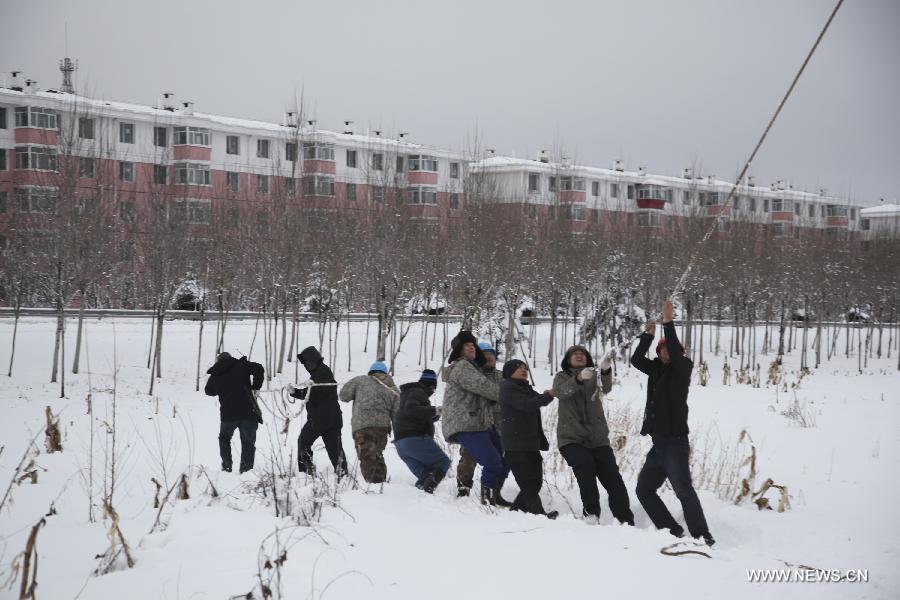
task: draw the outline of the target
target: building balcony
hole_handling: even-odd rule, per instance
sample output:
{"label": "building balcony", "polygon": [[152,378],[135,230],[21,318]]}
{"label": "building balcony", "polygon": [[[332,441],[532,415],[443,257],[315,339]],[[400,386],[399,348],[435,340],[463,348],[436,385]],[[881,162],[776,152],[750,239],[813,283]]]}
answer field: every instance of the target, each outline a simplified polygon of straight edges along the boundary
{"label": "building balcony", "polygon": [[776,211],[770,213],[770,221],[773,223],[793,223],[795,218],[794,212],[784,211]]}
{"label": "building balcony", "polygon": [[336,164],[334,160],[311,159],[305,159],[303,163],[303,172],[311,174],[315,173],[333,175],[336,173]]}

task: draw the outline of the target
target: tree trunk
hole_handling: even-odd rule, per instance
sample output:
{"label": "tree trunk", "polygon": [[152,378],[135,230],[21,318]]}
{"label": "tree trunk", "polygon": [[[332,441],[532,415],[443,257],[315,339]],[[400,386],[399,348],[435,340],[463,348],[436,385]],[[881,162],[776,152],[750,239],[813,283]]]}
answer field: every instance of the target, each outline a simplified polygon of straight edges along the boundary
{"label": "tree trunk", "polygon": [[12,373],[14,359],[16,346],[16,342],[18,323],[20,318],[21,302],[19,295],[17,294],[15,298],[14,311],[14,325],[11,343],[11,350],[8,371],[8,377],[11,377]]}
{"label": "tree trunk", "polygon": [[77,324],[76,343],[75,351],[73,360],[72,373],[78,375],[80,363],[80,352],[81,348],[83,327],[85,302],[84,292],[83,289],[80,293],[80,299],[81,299]]}
{"label": "tree trunk", "polygon": [[195,391],[199,391],[199,385],[201,374],[201,366],[202,350],[203,334],[205,319],[205,301],[201,297],[200,310],[200,319],[198,341],[198,347]]}

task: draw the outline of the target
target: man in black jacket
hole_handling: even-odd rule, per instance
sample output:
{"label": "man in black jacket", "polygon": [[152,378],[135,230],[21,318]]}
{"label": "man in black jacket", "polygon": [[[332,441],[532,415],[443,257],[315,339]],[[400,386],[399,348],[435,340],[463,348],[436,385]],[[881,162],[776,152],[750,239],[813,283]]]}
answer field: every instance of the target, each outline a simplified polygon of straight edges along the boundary
{"label": "man in black jacket", "polygon": [[658,488],[668,479],[681,504],[690,534],[695,538],[702,538],[710,547],[716,542],[711,535],[698,497],[692,485],[689,463],[690,452],[687,421],[688,413],[687,399],[693,365],[678,340],[673,320],[672,302],[668,299],[662,308],[664,336],[657,345],[657,358],[652,361],[645,356],[655,336],[655,323],[649,321],[631,360],[633,366],[648,375],[647,397],[641,435],[650,435],[653,443],[639,476],[636,488],[637,497],[657,529],[665,528],[678,538],[684,536],[684,529],[678,524],[657,494]]}
{"label": "man in black jacket", "polygon": [[298,440],[298,472],[314,475],[315,470],[312,447],[316,440],[321,437],[325,445],[328,456],[339,478],[347,474],[347,463],[342,447],[341,435],[342,423],[342,414],[338,401],[337,385],[331,370],[324,362],[323,358],[315,347],[309,346],[297,355],[299,361],[309,373],[313,384],[310,388],[296,388],[291,392],[291,396],[302,400],[309,396],[306,405],[307,420],[301,430]]}
{"label": "man in black jacket", "polygon": [[521,491],[512,503],[511,510],[519,510],[530,513],[544,515],[553,520],[559,515],[557,511],[545,512],[539,495],[543,479],[543,464],[540,452],[548,450],[549,445],[542,427],[541,407],[550,404],[554,398],[553,391],[547,390],[542,394],[535,391],[528,382],[528,368],[526,363],[514,358],[505,364],[502,373],[504,378],[499,387],[501,435],[505,452],[504,456]]}
{"label": "man in black jacket", "polygon": [[445,476],[451,464],[450,459],[434,440],[435,429],[434,424],[440,417],[440,413],[429,401],[437,386],[437,375],[433,370],[425,369],[418,382],[407,383],[400,386],[401,393],[399,410],[393,415],[394,444],[398,454],[416,477],[416,487],[428,493],[433,493],[440,482]]}
{"label": "man in black jacket", "polygon": [[222,352],[218,356],[215,364],[207,370],[209,377],[204,390],[207,396],[219,396],[220,408],[220,420],[219,447],[223,470],[228,472],[232,470],[231,440],[235,429],[239,430],[241,449],[240,473],[253,469],[255,454],[255,440],[258,423],[252,412],[254,402],[252,391],[259,390],[263,384],[264,369],[261,364],[248,361],[246,357],[235,359],[227,352]]}

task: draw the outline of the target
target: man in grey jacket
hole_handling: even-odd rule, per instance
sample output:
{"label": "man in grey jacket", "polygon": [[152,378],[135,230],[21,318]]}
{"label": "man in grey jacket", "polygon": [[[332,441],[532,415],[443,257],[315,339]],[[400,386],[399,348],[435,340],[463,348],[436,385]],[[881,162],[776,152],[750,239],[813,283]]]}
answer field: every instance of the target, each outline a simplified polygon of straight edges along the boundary
{"label": "man in grey jacket", "polygon": [[446,371],[447,388],[443,399],[442,418],[443,435],[448,443],[460,443],[482,467],[481,478],[481,500],[483,504],[496,505],[499,490],[509,473],[508,467],[503,460],[499,434],[494,427],[493,409],[499,400],[499,385],[487,379],[483,372],[484,356],[477,344],[477,340],[470,331],[462,331],[452,340],[452,348]]}
{"label": "man in grey jacket", "polygon": [[369,483],[382,483],[386,480],[387,470],[383,454],[391,428],[392,419],[399,406],[399,392],[384,363],[377,361],[371,365],[368,374],[353,378],[342,387],[339,397],[342,402],[353,402],[351,423],[353,436],[363,478]]}
{"label": "man in grey jacket", "polygon": [[598,479],[608,493],[610,508],[615,518],[621,522],[633,525],[634,521],[627,490],[620,473],[609,440],[609,429],[603,407],[603,397],[612,387],[610,355],[605,356],[600,367],[600,388],[598,388],[593,359],[585,347],[576,345],[568,349],[561,363],[561,371],[553,378],[553,391],[559,400],[557,438],[559,449],[567,463],[573,470],[578,484],[583,506],[583,514],[589,522],[597,523],[600,513]]}

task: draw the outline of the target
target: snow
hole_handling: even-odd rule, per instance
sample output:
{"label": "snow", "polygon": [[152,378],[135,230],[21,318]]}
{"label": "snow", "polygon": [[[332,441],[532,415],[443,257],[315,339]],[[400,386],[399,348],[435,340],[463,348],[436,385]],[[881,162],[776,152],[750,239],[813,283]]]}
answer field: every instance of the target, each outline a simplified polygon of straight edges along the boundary
{"label": "snow", "polygon": [[896,204],[886,204],[884,205],[877,205],[862,209],[860,212],[861,217],[868,218],[886,216],[895,217],[900,215],[900,205]]}
{"label": "snow", "polygon": [[[261,473],[229,474],[219,472],[217,402],[194,390],[198,323],[166,322],[163,350],[163,378],[154,397],[147,396],[149,319],[88,320],[81,374],[66,373],[67,397],[60,400],[58,384],[48,384],[55,322],[39,316],[20,321],[13,378],[0,377],[5,413],[0,429],[0,489],[6,487],[31,435],[43,425],[45,405],[60,415],[64,451],[37,456],[38,482],[12,486],[12,503],[0,512],[0,582],[5,582],[13,559],[23,549],[32,525],[54,508],[38,535],[38,598],[107,598],[224,598],[248,592],[255,586],[259,545],[278,528],[287,548],[282,585],[286,598],[571,598],[588,596],[694,598],[894,598],[900,584],[897,498],[900,488],[900,431],[897,358],[872,358],[859,375],[856,356],[836,357],[798,382],[799,348],[785,358],[787,389],[733,384],[739,358],[731,357],[732,385],[722,385],[723,354],[707,357],[711,375],[708,387],[692,384],[690,403],[695,456],[715,461],[747,429],[758,452],[757,488],[767,477],[789,487],[792,509],[782,513],[722,500],[706,486],[698,491],[717,544],[712,558],[662,556],[658,550],[674,541],[667,533],[655,531],[633,493],[641,457],[622,468],[638,524],[634,529],[613,523],[601,487],[602,523],[591,527],[573,514],[582,506],[570,472],[553,451],[545,455],[544,507],[561,511],[558,521],[481,507],[475,497],[457,499],[451,475],[431,497],[413,488],[413,478],[389,444],[385,454],[391,480],[382,487],[361,485],[338,494],[338,506],[323,506],[321,519],[308,526],[275,516],[271,500],[255,489]],[[98,503],[111,413],[112,372],[117,369],[119,477],[114,499],[122,528],[137,565],[95,578],[92,574],[109,543]],[[868,569],[869,583],[748,583],[746,569],[786,568],[783,561],[826,569]],[[190,479],[190,499],[172,501],[161,512],[167,527],[149,534],[156,516],[152,476],[170,482],[190,464],[204,466],[221,497],[212,498],[205,478],[195,471]],[[371,328],[368,352],[363,352],[366,323],[352,323],[352,369],[347,369],[346,331],[339,332],[338,358],[331,362],[340,383],[365,370],[374,358],[375,325]],[[620,362],[607,408],[611,414],[642,411],[645,378]],[[396,379],[400,384],[418,377],[419,325],[415,323],[398,357]],[[88,488],[84,474],[90,459],[91,418],[85,414],[88,390],[94,390],[94,524],[88,521]],[[279,448],[275,419],[270,415],[257,437],[257,472]],[[225,349],[249,351],[254,320],[228,323]],[[548,325],[538,326],[537,389],[548,387],[552,378],[546,359]],[[0,319],[0,365],[8,365],[12,321]],[[796,402],[815,423],[803,428],[781,414]],[[344,447],[353,468],[356,458],[350,434],[350,407],[344,404]],[[215,323],[205,324],[204,371],[213,356]],[[301,347],[319,341],[316,323],[301,324]],[[294,362],[269,384],[272,391],[294,378]],[[294,447],[303,415],[291,422],[285,454]],[[315,463],[327,475],[331,468],[320,444]],[[677,519],[683,521],[672,491],[662,493]],[[69,326],[66,361],[71,368],[74,319]],[[645,453],[649,441],[628,437],[633,448]],[[18,598],[18,579],[0,598]],[[258,336],[252,358],[262,360],[262,335]],[[513,497],[517,488],[511,477],[503,495]],[[442,359],[440,332],[436,352],[429,368]],[[301,492],[311,492],[312,483],[300,478]],[[722,329],[721,347],[728,347],[729,329]],[[760,358],[764,380],[771,356]]]}

